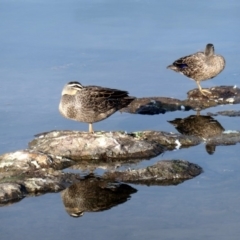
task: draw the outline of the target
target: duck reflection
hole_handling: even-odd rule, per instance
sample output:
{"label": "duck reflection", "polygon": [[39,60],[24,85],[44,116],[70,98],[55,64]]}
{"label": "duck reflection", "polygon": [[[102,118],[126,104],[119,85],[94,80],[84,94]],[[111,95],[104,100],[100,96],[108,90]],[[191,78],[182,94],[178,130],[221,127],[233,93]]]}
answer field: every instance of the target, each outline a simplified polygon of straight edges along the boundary
{"label": "duck reflection", "polygon": [[[219,122],[212,117],[210,116],[201,115],[197,114],[198,115],[190,115],[189,117],[185,118],[176,118],[175,120],[169,121],[168,122],[172,124],[177,130],[179,132],[182,134],[201,137],[205,140],[214,137],[221,135],[224,130],[225,130]],[[211,144],[206,144],[206,150],[210,155],[214,153],[215,151],[216,146]]]}
{"label": "duck reflection", "polygon": [[70,216],[75,217],[79,217],[83,216],[84,212],[97,212],[107,210],[117,205],[125,202],[130,199],[130,195],[138,191],[129,185],[115,182],[110,182],[107,180],[92,176],[89,176],[79,182],[72,185],[61,193],[63,203],[66,211]]}

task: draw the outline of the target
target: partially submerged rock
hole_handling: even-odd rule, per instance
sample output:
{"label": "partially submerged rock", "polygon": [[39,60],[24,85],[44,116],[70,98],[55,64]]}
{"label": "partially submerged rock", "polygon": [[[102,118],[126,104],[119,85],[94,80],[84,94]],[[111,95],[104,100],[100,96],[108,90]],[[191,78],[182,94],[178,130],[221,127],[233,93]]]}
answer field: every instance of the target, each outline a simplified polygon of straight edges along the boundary
{"label": "partially submerged rock", "polygon": [[55,170],[51,169],[43,169],[32,171],[17,172],[13,171],[11,172],[7,172],[8,174],[1,174],[0,185],[0,204],[4,204],[4,205],[12,203],[22,199],[23,197],[33,195],[37,195],[50,192],[58,192],[64,189],[69,186],[75,182],[79,181],[80,177],[78,174],[68,173],[64,173],[60,171]]}
{"label": "partially submerged rock", "polygon": [[12,183],[4,183],[0,184],[0,206],[7,205],[7,204],[19,201],[23,198],[25,197],[25,193],[22,186],[20,184]]}
{"label": "partially submerged rock", "polygon": [[187,111],[192,109],[195,110],[200,110],[219,105],[228,104],[236,104],[240,102],[240,89],[235,86],[219,86],[206,89],[213,93],[207,97],[203,96],[199,91],[199,89],[195,89],[188,92],[188,98],[184,100],[174,99],[176,98],[160,97],[138,98],[128,105],[128,107],[121,110],[122,111],[137,114],[144,114],[151,115],[163,113],[170,111]]}
{"label": "partially submerged rock", "polygon": [[60,156],[56,156],[49,154],[41,153],[43,152],[34,151],[26,149],[27,150],[21,150],[10,153],[7,153],[0,156],[0,172],[3,170],[9,171],[16,170],[22,170],[20,171],[29,170],[34,170],[43,168],[47,168],[62,169],[70,166],[74,164],[75,163],[71,160]]}
{"label": "partially submerged rock", "polygon": [[186,148],[200,144],[203,141],[199,138],[194,136],[180,135],[182,134],[164,132],[162,131],[142,131],[140,132],[136,132],[132,133],[132,134],[140,139],[147,141],[154,141],[164,146],[165,150],[171,150],[183,148]]}
{"label": "partially submerged rock", "polygon": [[120,171],[110,172],[106,172],[103,176],[103,178],[117,180],[129,183],[149,185],[158,185],[175,184],[180,183],[187,179],[190,179],[198,175],[203,172],[202,168],[196,164],[191,163],[187,161],[179,160],[162,160],[153,165],[146,168],[119,172]]}
{"label": "partially submerged rock", "polygon": [[212,87],[208,89],[207,89],[212,93],[208,95],[208,97],[203,96],[198,89],[195,89],[188,92],[188,98],[191,100],[197,100],[201,102],[204,102],[210,100],[215,100],[218,106],[220,104],[239,103],[240,101],[240,89],[235,86],[215,86],[217,87]]}
{"label": "partially submerged rock", "polygon": [[216,113],[208,113],[208,115],[213,116],[221,115],[224,116],[235,117],[239,117],[240,115],[240,111],[230,110],[226,110],[224,111],[219,111]]}
{"label": "partially submerged rock", "polygon": [[176,148],[193,146],[198,144],[202,141],[195,137],[158,131],[144,131],[129,133],[130,134],[119,132],[98,132],[93,134],[84,132],[70,131],[53,131],[40,136],[31,141],[29,144],[30,149],[52,155],[59,156],[78,161],[85,160],[91,160],[96,159],[100,160],[119,159],[146,159],[154,157],[164,152],[164,150],[171,150]]}
{"label": "partially submerged rock", "polygon": [[[60,166],[63,168],[73,164],[75,162],[66,158],[54,157],[53,155],[49,158],[50,155],[31,150],[22,150],[14,153],[10,153],[0,156],[0,204],[9,204],[21,200],[23,197],[31,195],[37,195],[49,192],[58,192],[73,184],[82,180],[84,176],[79,173],[74,173],[64,172],[59,170]],[[181,179],[192,178],[194,175],[193,168],[189,168],[189,175],[187,175],[187,168],[183,172],[183,168],[178,165],[178,169],[176,168],[176,164],[171,166],[169,164],[167,169],[160,169],[158,165],[149,167],[147,171],[141,170],[136,170],[139,174],[139,178],[135,180],[136,184],[138,181],[143,184],[148,174],[150,168],[155,178],[150,179],[152,184],[159,184],[159,179],[164,180],[173,178],[174,184],[176,184],[175,178]],[[124,182],[127,179],[119,178],[119,175],[109,175],[111,181],[117,181],[119,180]],[[131,171],[125,171],[124,176],[130,176],[129,179],[133,176]],[[108,181],[108,175],[104,174],[104,181]],[[168,177],[166,178],[167,171],[169,171]],[[107,165],[107,160],[103,162]],[[124,160],[119,162],[124,164]],[[129,163],[126,158],[125,162]],[[109,163],[113,163],[112,159]],[[164,174],[160,172],[164,170]],[[150,183],[148,180],[146,184]]]}
{"label": "partially submerged rock", "polygon": [[42,152],[53,155],[65,157],[73,160],[100,159],[102,160],[107,159],[136,159],[151,158],[156,156],[162,153],[164,149],[160,144],[152,141],[145,141],[128,134],[121,132],[97,132],[93,134],[85,132],[73,131],[53,131],[39,136],[29,143],[29,148],[33,150]]}

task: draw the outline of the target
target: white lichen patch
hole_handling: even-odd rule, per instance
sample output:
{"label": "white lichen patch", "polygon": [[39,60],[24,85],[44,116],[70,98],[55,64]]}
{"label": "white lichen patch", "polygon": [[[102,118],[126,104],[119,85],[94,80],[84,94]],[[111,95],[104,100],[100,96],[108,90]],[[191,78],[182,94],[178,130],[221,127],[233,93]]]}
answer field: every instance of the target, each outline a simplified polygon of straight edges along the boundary
{"label": "white lichen patch", "polygon": [[222,133],[226,134],[237,133],[239,133],[239,131],[231,130],[226,130]]}
{"label": "white lichen patch", "polygon": [[226,99],[226,102],[233,103],[235,101],[234,98],[230,98]]}
{"label": "white lichen patch", "polygon": [[177,138],[175,141],[176,145],[175,149],[180,149],[181,145],[181,144]]}
{"label": "white lichen patch", "polygon": [[31,162],[37,169],[41,167],[40,166],[37,162],[38,161],[33,161]]}

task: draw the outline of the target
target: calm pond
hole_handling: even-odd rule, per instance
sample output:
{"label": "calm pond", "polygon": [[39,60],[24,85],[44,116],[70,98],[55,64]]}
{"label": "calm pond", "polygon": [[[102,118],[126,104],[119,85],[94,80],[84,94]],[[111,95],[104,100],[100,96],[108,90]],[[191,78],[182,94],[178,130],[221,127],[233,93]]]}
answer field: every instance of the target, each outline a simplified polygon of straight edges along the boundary
{"label": "calm pond", "polygon": [[[165,68],[178,58],[204,49],[207,43],[214,43],[216,53],[223,55],[226,60],[226,69],[214,79],[202,83],[203,88],[224,85],[234,86],[239,84],[240,40],[240,4],[239,0],[225,1],[186,1],[102,0],[56,1],[0,0],[0,44],[1,54],[0,63],[1,91],[0,154],[26,148],[28,143],[37,133],[55,130],[72,130],[87,131],[89,125],[64,119],[57,111],[62,88],[68,82],[74,80],[86,85],[97,85],[128,90],[131,96],[146,97],[160,96],[186,99],[188,91],[197,87],[196,82]],[[162,159],[183,159],[200,165],[205,171],[197,177],[175,186],[156,186],[130,185],[138,190],[129,201],[102,212],[87,212],[80,218],[70,217],[65,210],[60,193],[42,195],[35,197],[28,197],[17,203],[0,208],[1,227],[0,225],[1,240],[13,239],[66,239],[73,238],[90,239],[213,239],[239,239],[240,231],[240,212],[239,208],[240,196],[240,166],[239,145],[217,146],[215,152],[211,155],[206,152],[204,143],[194,147],[167,152],[153,159],[143,161],[140,166],[146,166]],[[178,132],[166,121],[193,115],[195,111],[179,111],[154,116],[126,114],[118,112],[107,119],[94,125],[95,129],[107,131],[123,130],[128,132],[146,130],[155,130],[171,132]],[[240,130],[238,117],[218,116],[214,117],[227,130]],[[240,110],[239,105],[226,105],[204,110],[200,114],[213,113],[224,110]]]}

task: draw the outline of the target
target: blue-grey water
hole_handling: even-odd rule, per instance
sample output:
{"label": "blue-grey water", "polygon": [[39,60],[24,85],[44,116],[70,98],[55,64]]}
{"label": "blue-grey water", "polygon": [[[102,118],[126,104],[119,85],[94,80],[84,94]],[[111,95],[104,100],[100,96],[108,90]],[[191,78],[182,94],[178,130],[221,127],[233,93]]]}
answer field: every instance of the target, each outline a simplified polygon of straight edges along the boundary
{"label": "blue-grey water", "polygon": [[[236,0],[210,1],[204,0],[200,1],[116,0],[77,0],[61,1],[0,0],[0,76],[1,80],[0,91],[0,132],[0,154],[25,148],[35,134],[56,129],[88,130],[87,124],[74,122],[63,118],[58,111],[58,107],[61,91],[65,83],[74,80],[80,81],[84,85],[97,85],[128,90],[131,95],[139,97],[162,96],[185,99],[187,91],[196,87],[196,83],[165,68],[176,59],[203,49],[207,43],[213,43],[217,52],[225,57],[227,64],[225,70],[215,78],[202,84],[203,88],[219,85],[239,85],[240,39],[240,2]],[[72,218],[66,213],[59,193],[26,198],[18,203],[0,209],[0,239],[68,239],[72,238],[91,239],[210,239],[239,239],[240,231],[240,212],[239,208],[240,196],[240,168],[239,145],[218,147],[213,155],[207,154],[204,144],[191,148],[167,152],[157,158],[141,163],[146,165],[162,159],[184,159],[202,166],[205,172],[193,179],[176,186],[161,187],[133,186],[138,190],[129,201],[107,211],[95,213],[87,213],[81,218]],[[173,126],[166,121],[179,117],[186,117],[195,112],[170,112],[164,115],[146,116],[117,113],[105,120],[94,125],[96,130],[124,130],[129,132],[149,129],[176,132]],[[225,129],[240,130],[239,118],[215,117]],[[202,114],[224,110],[239,110],[239,105],[228,105],[204,110]]]}

